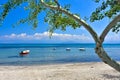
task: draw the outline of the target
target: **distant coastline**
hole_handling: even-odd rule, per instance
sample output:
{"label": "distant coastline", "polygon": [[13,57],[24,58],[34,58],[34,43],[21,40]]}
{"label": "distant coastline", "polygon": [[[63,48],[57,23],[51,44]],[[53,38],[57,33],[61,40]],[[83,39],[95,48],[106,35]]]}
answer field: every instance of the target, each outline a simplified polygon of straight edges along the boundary
{"label": "distant coastline", "polygon": [[[81,47],[79,46],[84,47],[89,47],[89,46],[84,46],[87,45],[92,45],[90,47],[94,47],[93,48],[95,47],[95,43],[0,43],[0,48],[11,48],[9,47],[13,48],[17,48],[28,47],[28,48],[33,47],[37,47],[35,48],[40,47],[48,47],[46,46],[51,47],[70,47],[72,46]],[[120,47],[120,44],[114,43],[116,44],[110,43],[104,43],[103,46],[106,47]],[[17,45],[17,46],[16,47],[16,45]]]}

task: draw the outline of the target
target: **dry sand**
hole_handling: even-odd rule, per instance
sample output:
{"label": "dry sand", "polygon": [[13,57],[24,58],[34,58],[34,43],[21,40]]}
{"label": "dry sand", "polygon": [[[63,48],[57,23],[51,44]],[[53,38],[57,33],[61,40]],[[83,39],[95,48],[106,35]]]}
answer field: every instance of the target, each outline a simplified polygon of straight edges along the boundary
{"label": "dry sand", "polygon": [[96,62],[98,63],[79,63],[63,64],[46,65],[38,65],[34,66],[36,65],[30,66],[0,66],[0,80],[120,80],[120,73],[113,69],[107,65],[101,62]]}

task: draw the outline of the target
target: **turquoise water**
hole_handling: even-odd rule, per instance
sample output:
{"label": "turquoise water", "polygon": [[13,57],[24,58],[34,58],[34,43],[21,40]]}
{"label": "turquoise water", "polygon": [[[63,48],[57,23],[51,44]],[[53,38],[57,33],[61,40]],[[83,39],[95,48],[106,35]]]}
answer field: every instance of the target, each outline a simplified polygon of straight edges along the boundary
{"label": "turquoise water", "polygon": [[[65,63],[69,63],[86,62],[99,62],[101,61],[95,53],[94,49],[95,45],[93,44],[0,44],[0,65],[25,65],[42,64],[48,64]],[[112,58],[118,61],[120,61],[120,44],[105,44],[104,47],[105,49]],[[19,56],[19,53],[23,50],[25,50],[28,49],[30,50],[30,54],[26,56],[22,57]],[[79,48],[84,48],[87,50],[83,51],[78,50],[78,48]],[[66,51],[66,48],[70,48],[71,49],[70,51]],[[57,50],[52,50],[55,48]]]}

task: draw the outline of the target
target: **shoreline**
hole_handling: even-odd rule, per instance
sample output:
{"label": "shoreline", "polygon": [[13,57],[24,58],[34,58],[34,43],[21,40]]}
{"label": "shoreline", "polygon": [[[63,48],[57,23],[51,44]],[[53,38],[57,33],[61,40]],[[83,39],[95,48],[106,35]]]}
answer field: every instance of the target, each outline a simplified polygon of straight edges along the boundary
{"label": "shoreline", "polygon": [[42,65],[20,66],[8,66],[0,65],[0,80],[119,80],[120,78],[120,73],[115,70],[106,64],[102,62],[84,62],[82,63],[76,63],[60,64],[54,64]]}
{"label": "shoreline", "polygon": [[86,62],[56,62],[50,63],[52,62],[48,63],[50,62],[42,63],[33,63],[35,62],[28,63],[31,61],[27,62],[24,63],[24,62],[17,63],[17,61],[15,62],[7,62],[3,63],[5,62],[1,63],[0,62],[0,66],[43,66],[56,65],[61,65],[74,64],[90,64],[99,63],[103,63],[100,61],[95,61],[93,62],[94,61]]}

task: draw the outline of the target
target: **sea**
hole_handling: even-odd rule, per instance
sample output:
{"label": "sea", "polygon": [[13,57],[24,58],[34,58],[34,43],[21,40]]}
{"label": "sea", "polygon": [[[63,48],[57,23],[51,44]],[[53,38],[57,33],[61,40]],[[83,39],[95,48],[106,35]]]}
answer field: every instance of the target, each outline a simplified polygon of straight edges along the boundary
{"label": "sea", "polygon": [[[53,64],[58,64],[69,63],[73,63],[90,62],[101,62],[101,60],[97,55],[95,52],[94,47],[95,49],[95,44],[86,43],[82,44],[78,43],[67,44],[61,43],[63,44],[58,43],[60,44],[25,44],[19,43],[21,44],[0,44],[0,65],[36,65]],[[120,44],[105,44],[103,45],[106,51],[110,57],[117,61],[120,61]],[[28,55],[22,56],[19,55],[20,52],[24,50],[30,50],[30,53]],[[85,50],[83,51],[79,50],[79,48],[84,48]],[[68,48],[71,50],[66,50]]]}

